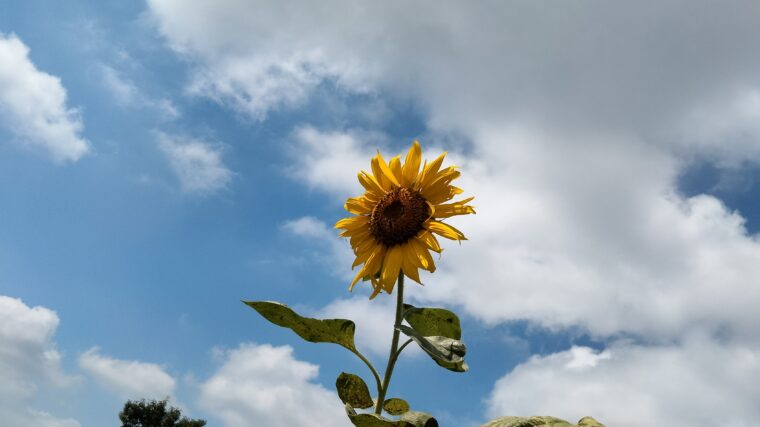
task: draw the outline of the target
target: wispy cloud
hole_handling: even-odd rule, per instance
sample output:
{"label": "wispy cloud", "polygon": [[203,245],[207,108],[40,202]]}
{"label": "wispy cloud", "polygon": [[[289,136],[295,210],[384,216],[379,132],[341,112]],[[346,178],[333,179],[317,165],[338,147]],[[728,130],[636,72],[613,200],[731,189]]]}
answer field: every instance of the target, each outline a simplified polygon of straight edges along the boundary
{"label": "wispy cloud", "polygon": [[233,172],[227,168],[222,159],[221,145],[213,144],[198,139],[181,136],[158,133],[158,140],[159,147],[166,157],[172,170],[179,180],[182,190],[187,193],[202,194],[209,194],[227,187],[233,176]]}
{"label": "wispy cloud", "polygon": [[174,104],[169,100],[164,98],[160,99],[156,99],[148,96],[138,88],[136,84],[114,68],[107,65],[101,65],[100,69],[101,71],[103,85],[108,89],[118,104],[128,107],[141,108],[147,108],[159,112],[165,120],[173,120],[179,118],[180,113]]}

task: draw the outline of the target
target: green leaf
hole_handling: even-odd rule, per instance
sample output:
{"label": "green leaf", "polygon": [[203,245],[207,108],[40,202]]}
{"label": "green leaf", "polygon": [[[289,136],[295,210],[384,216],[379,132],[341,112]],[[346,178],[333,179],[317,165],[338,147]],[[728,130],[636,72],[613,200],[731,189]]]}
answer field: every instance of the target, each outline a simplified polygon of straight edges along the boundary
{"label": "green leaf", "polygon": [[400,415],[404,413],[409,411],[410,408],[408,403],[404,400],[399,398],[393,398],[385,400],[383,404],[383,409],[388,413],[392,415]]}
{"label": "green leaf", "polygon": [[578,426],[581,427],[605,427],[605,426],[594,419],[593,417],[587,416],[578,421]]}
{"label": "green leaf", "polygon": [[507,416],[490,421],[480,427],[604,427],[604,425],[589,417],[585,417],[576,424],[572,424],[566,421],[554,417],[546,416],[523,417]]}
{"label": "green leaf", "polygon": [[400,325],[399,330],[416,342],[427,354],[431,356],[436,363],[445,368],[457,372],[466,372],[469,368],[463,358],[466,352],[466,347],[461,341],[442,336],[423,336],[414,329],[404,325]]}
{"label": "green leaf", "polygon": [[389,420],[376,414],[357,414],[350,404],[346,404],[345,407],[346,413],[353,425],[357,427],[411,427],[406,422]]}
{"label": "green leaf", "polygon": [[355,325],[353,321],[345,319],[324,319],[324,320],[302,317],[285,305],[277,302],[261,301],[244,301],[244,303],[255,310],[265,318],[276,325],[289,328],[306,341],[317,343],[325,342],[338,344],[350,350],[355,351],[354,337]]}
{"label": "green leaf", "polygon": [[418,308],[408,304],[404,304],[404,319],[419,333],[424,336],[441,336],[457,340],[461,340],[461,332],[460,321],[456,314],[451,311],[440,308]]}
{"label": "green leaf", "polygon": [[359,376],[353,374],[342,372],[338,377],[336,381],[336,388],[341,401],[354,407],[363,409],[371,407],[374,403],[369,392],[368,386],[366,384]]}
{"label": "green leaf", "polygon": [[436,419],[431,415],[423,412],[409,411],[401,415],[400,420],[407,423],[411,426],[416,427],[438,427],[439,425]]}

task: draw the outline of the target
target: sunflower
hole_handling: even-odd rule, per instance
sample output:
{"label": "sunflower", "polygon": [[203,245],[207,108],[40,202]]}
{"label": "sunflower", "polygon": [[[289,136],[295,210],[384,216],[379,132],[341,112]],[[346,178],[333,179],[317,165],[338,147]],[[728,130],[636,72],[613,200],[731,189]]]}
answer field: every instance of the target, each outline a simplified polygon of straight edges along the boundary
{"label": "sunflower", "polygon": [[440,254],[442,250],[435,235],[454,240],[466,240],[464,234],[455,228],[438,220],[458,215],[475,214],[474,207],[467,205],[474,197],[451,203],[445,203],[463,191],[450,183],[461,175],[456,166],[441,168],[446,152],[420,168],[422,154],[419,142],[414,141],[402,165],[399,155],[386,162],[379,151],[371,160],[371,174],[362,170],[358,175],[358,180],[366,191],[362,196],[348,199],[345,205],[345,210],[356,215],[336,222],[335,228],[343,230],[339,236],[348,237],[356,258],[351,268],[364,264],[350,285],[349,290],[361,279],[370,281],[373,287],[372,299],[383,290],[390,294],[398,277],[402,274],[421,284],[418,269],[435,272],[435,265],[429,250]]}

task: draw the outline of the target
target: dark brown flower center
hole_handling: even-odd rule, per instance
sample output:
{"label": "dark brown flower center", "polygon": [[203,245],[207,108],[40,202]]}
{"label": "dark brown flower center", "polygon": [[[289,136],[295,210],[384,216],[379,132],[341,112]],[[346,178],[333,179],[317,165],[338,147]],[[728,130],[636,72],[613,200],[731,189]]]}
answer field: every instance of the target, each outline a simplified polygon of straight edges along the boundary
{"label": "dark brown flower center", "polygon": [[423,228],[423,224],[430,215],[430,210],[424,198],[416,191],[406,188],[397,188],[387,193],[377,204],[371,213],[369,226],[373,237],[376,241],[389,247],[404,243],[416,235]]}

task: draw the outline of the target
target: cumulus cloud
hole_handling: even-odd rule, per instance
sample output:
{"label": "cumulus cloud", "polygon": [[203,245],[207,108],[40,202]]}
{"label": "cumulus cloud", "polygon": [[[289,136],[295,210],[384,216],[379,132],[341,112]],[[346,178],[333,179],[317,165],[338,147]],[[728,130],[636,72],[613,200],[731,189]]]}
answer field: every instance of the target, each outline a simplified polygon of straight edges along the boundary
{"label": "cumulus cloud", "polygon": [[202,407],[222,420],[225,427],[248,427],[254,419],[257,424],[275,427],[287,427],[301,425],[309,425],[322,427],[345,426],[350,425],[341,404],[333,392],[314,382],[318,374],[318,366],[294,359],[292,348],[288,346],[276,347],[269,345],[243,344],[237,348],[218,352],[222,364],[212,376],[201,385],[199,402]]}
{"label": "cumulus cloud", "polygon": [[386,144],[385,138],[381,134],[358,131],[322,131],[308,125],[297,128],[292,135],[292,144],[287,148],[293,163],[288,172],[293,178],[301,180],[312,188],[326,189],[340,196],[358,192],[356,175],[360,169],[369,169],[369,163],[368,159],[373,152],[372,147],[382,146]]}
{"label": "cumulus cloud", "polygon": [[[650,381],[644,357],[704,349],[706,356],[726,363],[760,342],[757,326],[760,316],[752,303],[760,298],[760,241],[746,230],[743,216],[712,195],[685,196],[678,189],[679,177],[694,158],[724,168],[759,163],[758,93],[760,89],[760,58],[755,53],[760,32],[760,4],[738,0],[716,6],[711,1],[657,1],[626,4],[597,1],[558,4],[548,10],[542,2],[454,3],[445,8],[431,8],[426,3],[394,4],[326,2],[283,8],[236,0],[195,2],[191,8],[176,0],[150,0],[151,14],[170,45],[194,62],[200,81],[214,81],[199,92],[260,119],[269,109],[297,105],[322,80],[354,92],[373,90],[393,96],[411,97],[420,105],[431,135],[465,135],[447,140],[455,146],[450,161],[464,170],[460,186],[476,197],[477,216],[450,220],[472,239],[455,248],[447,242],[439,269],[419,297],[433,303],[461,306],[473,316],[491,324],[521,319],[559,330],[580,327],[603,339],[626,333],[653,347],[610,347],[610,359],[594,359],[597,367],[622,366]],[[354,137],[356,131],[320,131],[304,126],[294,132],[295,156],[292,177],[340,198],[357,194],[354,175],[379,143]],[[643,412],[672,421],[689,408],[702,415],[701,400],[672,395],[671,404]],[[694,380],[684,372],[673,379],[685,384],[717,382],[719,376],[690,367]],[[733,395],[738,413],[752,400],[753,393]],[[708,337],[704,342],[671,345],[697,332]],[[628,398],[646,400],[647,389],[631,386]],[[264,81],[277,90],[257,92]]]}
{"label": "cumulus cloud", "polygon": [[[568,128],[603,127],[628,131],[673,132],[674,119],[690,115],[695,109],[724,104],[760,87],[760,65],[753,42],[760,35],[757,4],[744,0],[731,1],[719,8],[709,1],[640,2],[630,6],[599,1],[561,4],[548,10],[543,4],[527,1],[499,4],[458,2],[439,9],[424,3],[387,5],[361,1],[347,8],[341,1],[320,2],[319,7],[305,0],[294,7],[272,7],[269,3],[227,0],[222,8],[217,1],[198,1],[189,6],[178,0],[152,0],[148,2],[155,24],[174,50],[194,61],[198,75],[194,85],[200,92],[260,118],[268,109],[300,103],[320,81],[333,81],[349,91],[383,90],[412,96],[427,109],[430,125],[471,131],[490,123],[541,121]],[[738,146],[726,150],[726,155],[745,156]],[[683,19],[683,8],[688,7],[694,19]]]}
{"label": "cumulus cloud", "polygon": [[609,425],[624,427],[642,427],[656,425],[687,427],[701,425],[716,425],[741,427],[758,426],[759,408],[751,397],[760,395],[760,385],[750,380],[760,374],[760,353],[756,347],[729,345],[703,337],[691,337],[681,343],[661,346],[641,346],[623,342],[614,343],[602,352],[585,347],[574,347],[569,350],[545,356],[534,356],[497,381],[488,402],[488,412],[491,417],[513,414],[531,415],[552,413],[559,417],[575,420],[591,415]]}
{"label": "cumulus cloud", "polygon": [[223,161],[221,147],[196,139],[159,133],[158,138],[160,148],[168,160],[172,170],[179,180],[182,190],[187,193],[208,194],[226,188],[233,176],[233,172],[227,168]]}
{"label": "cumulus cloud", "polygon": [[29,307],[20,300],[0,295],[0,379],[0,418],[7,427],[79,427],[79,422],[69,419],[61,419],[30,407],[31,402],[41,388],[64,387],[71,384],[74,379],[64,373],[60,365],[61,357],[53,341],[53,337],[59,324],[59,319],[56,313],[44,307]]}
{"label": "cumulus cloud", "polygon": [[[682,2],[650,2],[633,7],[596,2],[582,5],[563,5],[550,13],[533,2],[497,6],[456,4],[449,8],[426,9],[424,5],[384,8],[381,14],[372,3],[347,9],[333,2],[319,7],[274,8],[230,0],[223,9],[215,2],[199,2],[188,8],[173,0],[155,0],[148,3],[161,31],[175,49],[196,59],[201,67],[244,61],[288,61],[260,51],[259,44],[274,53],[316,52],[314,69],[330,68],[349,89],[372,87],[414,94],[426,107],[430,128],[458,130],[471,138],[472,150],[453,158],[467,170],[461,186],[478,197],[479,217],[452,220],[470,234],[471,241],[449,254],[426,295],[432,300],[463,305],[470,313],[491,323],[526,318],[554,328],[580,325],[601,336],[630,331],[668,339],[694,327],[720,329],[728,323],[733,334],[753,335],[754,316],[748,315],[746,294],[755,295],[743,277],[757,277],[760,251],[754,237],[746,234],[740,215],[710,196],[687,198],[678,193],[677,179],[688,159],[697,155],[720,161],[747,157],[747,147],[760,147],[757,133],[747,126],[755,111],[751,88],[760,87],[760,65],[744,40],[759,31],[753,15],[711,9],[707,3],[692,4],[695,15],[711,15],[710,26],[680,21]],[[310,185],[344,197],[355,192],[353,165],[365,163],[372,142],[362,143],[349,132],[322,132],[304,126],[293,133],[299,157],[292,175]],[[714,138],[696,140],[683,131],[704,109],[718,101],[740,99],[712,126]],[[332,25],[309,25],[328,18],[330,7],[342,7]],[[662,34],[660,40],[644,49],[644,34]],[[746,133],[745,139],[720,137],[736,127]],[[698,53],[682,50],[684,40],[705,50]],[[240,96],[255,97],[242,86],[235,89]],[[315,78],[326,79],[335,74],[314,72]],[[758,6],[737,1],[746,12]],[[377,16],[368,27],[366,16]],[[722,61],[704,59],[716,54]]]}
{"label": "cumulus cloud", "polygon": [[79,367],[89,374],[100,384],[118,394],[125,399],[163,399],[173,395],[176,387],[176,380],[159,365],[145,362],[117,359],[102,355],[98,348],[92,348],[79,356]]}
{"label": "cumulus cloud", "polygon": [[38,70],[29,57],[29,49],[17,36],[0,34],[0,123],[14,134],[21,142],[30,147],[46,151],[54,161],[61,163],[69,161],[77,161],[90,150],[88,142],[81,137],[83,123],[76,110],[68,108],[66,102],[67,93],[59,78]]}

